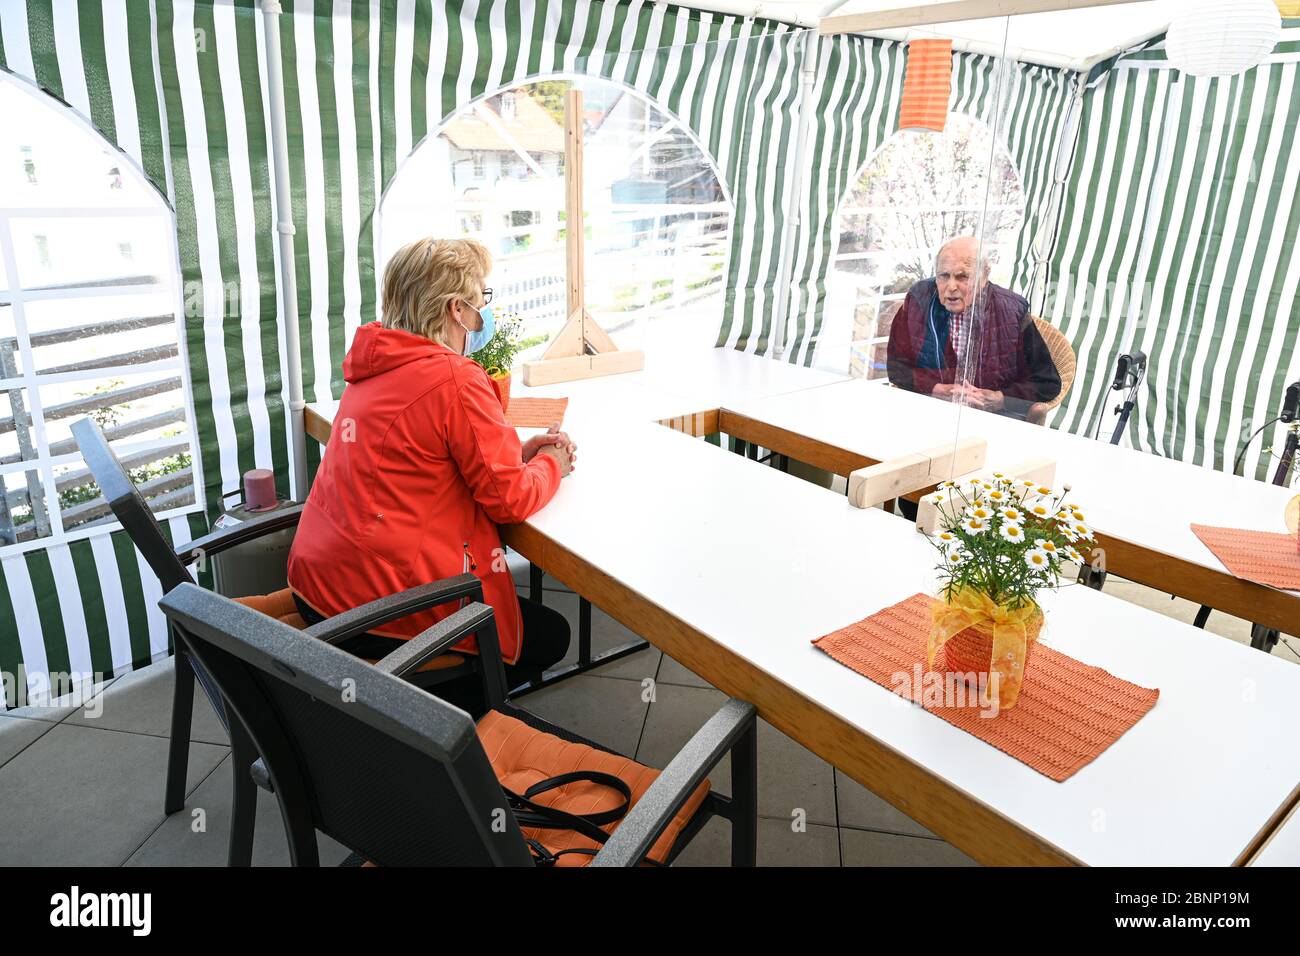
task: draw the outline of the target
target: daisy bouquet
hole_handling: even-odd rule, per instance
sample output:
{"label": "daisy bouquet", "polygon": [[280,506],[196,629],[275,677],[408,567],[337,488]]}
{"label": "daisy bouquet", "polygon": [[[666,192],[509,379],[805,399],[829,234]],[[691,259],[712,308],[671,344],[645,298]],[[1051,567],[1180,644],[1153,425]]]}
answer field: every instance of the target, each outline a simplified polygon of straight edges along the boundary
{"label": "daisy bouquet", "polygon": [[978,591],[997,604],[1016,609],[1035,602],[1037,592],[1058,586],[1064,562],[1085,563],[1078,546],[1095,538],[1080,507],[1067,502],[1069,487],[1060,493],[1030,480],[1014,481],[996,473],[989,479],[970,479],[964,483],[944,482],[930,498],[937,505],[939,530],[930,539],[941,556],[937,569],[944,598],[949,600],[956,591]]}
{"label": "daisy bouquet", "polygon": [[1014,706],[1030,644],[1036,639],[1044,620],[1035,598],[1042,589],[1058,587],[1065,562],[1085,563],[1079,548],[1095,538],[1081,508],[1067,501],[1069,486],[1062,492],[1029,480],[1016,481],[994,472],[993,477],[944,482],[930,497],[938,512],[937,532],[930,539],[941,557],[937,570],[942,601],[937,601],[929,645],[929,662],[932,667],[938,651],[951,641],[946,657],[951,669],[986,672],[998,682],[1002,708]]}

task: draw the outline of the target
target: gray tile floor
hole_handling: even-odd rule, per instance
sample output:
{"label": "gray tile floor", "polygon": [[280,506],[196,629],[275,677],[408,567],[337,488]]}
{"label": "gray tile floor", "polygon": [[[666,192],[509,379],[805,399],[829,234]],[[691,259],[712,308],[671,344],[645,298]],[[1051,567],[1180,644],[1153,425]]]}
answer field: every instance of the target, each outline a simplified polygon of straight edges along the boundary
{"label": "gray tile floor", "polygon": [[[222,865],[225,859],[230,807],[230,760],[225,732],[201,692],[196,695],[186,809],[168,818],[161,811],[173,675],[171,660],[104,683],[86,705],[32,708],[0,714],[0,832],[0,865]],[[973,861],[767,724],[761,724],[759,740],[760,792],[759,860],[762,865],[973,865]],[[651,648],[526,698],[525,705],[539,714],[649,764],[662,766],[726,699],[723,694],[667,656]],[[260,792],[254,864],[283,865],[289,860],[275,799]],[[725,821],[713,821],[679,859],[679,865],[725,865],[729,858],[729,832]],[[1192,604],[1113,578],[1105,590],[1188,622],[1197,610]],[[632,634],[598,609],[593,609],[593,644],[597,651],[628,641]],[[545,602],[567,616],[576,636],[578,598],[547,576]],[[1231,639],[1249,642],[1249,623],[1215,613],[1208,628]],[[346,856],[344,849],[322,836],[321,859],[328,866]],[[517,582],[526,594],[527,565],[511,556]],[[1278,646],[1276,656],[1298,662],[1294,640]],[[712,780],[725,793],[730,781],[725,762]]]}

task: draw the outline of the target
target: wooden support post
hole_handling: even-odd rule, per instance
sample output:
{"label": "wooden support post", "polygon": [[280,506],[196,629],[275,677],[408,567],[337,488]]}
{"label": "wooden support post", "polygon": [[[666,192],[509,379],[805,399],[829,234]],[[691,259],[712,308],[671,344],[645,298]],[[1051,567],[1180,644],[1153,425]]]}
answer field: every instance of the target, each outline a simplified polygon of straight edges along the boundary
{"label": "wooden support post", "polygon": [[585,308],[585,226],[583,204],[583,98],[580,90],[570,89],[566,96],[565,131],[567,320],[540,360],[523,363],[523,380],[526,387],[638,370],[644,367],[644,354],[640,351],[621,351]]}
{"label": "wooden support post", "polygon": [[872,507],[886,501],[927,487],[954,474],[961,474],[983,466],[987,450],[987,440],[975,437],[967,437],[960,440],[856,470],[849,475],[848,496],[853,505],[860,508]]}

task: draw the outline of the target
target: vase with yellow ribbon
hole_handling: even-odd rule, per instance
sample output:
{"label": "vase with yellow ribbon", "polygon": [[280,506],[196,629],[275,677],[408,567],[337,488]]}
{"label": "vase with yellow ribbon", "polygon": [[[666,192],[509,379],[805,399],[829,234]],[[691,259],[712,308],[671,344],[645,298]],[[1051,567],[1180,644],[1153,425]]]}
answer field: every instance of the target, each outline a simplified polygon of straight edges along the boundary
{"label": "vase with yellow ribbon", "polygon": [[1015,481],[995,472],[993,477],[944,482],[930,497],[939,512],[938,529],[931,539],[941,558],[937,570],[940,586],[928,641],[927,666],[986,683],[988,697],[995,697],[1000,710],[1014,708],[1045,618],[1036,598],[1043,589],[1058,587],[1064,563],[1084,563],[1077,546],[1095,538],[1079,506],[1067,502],[1069,487],[1061,493],[1032,481]]}
{"label": "vase with yellow ribbon", "polygon": [[524,345],[520,340],[522,321],[516,312],[503,310],[498,316],[494,335],[485,346],[470,357],[481,366],[496,385],[501,401],[503,412],[508,409],[512,377],[511,370],[515,358]]}

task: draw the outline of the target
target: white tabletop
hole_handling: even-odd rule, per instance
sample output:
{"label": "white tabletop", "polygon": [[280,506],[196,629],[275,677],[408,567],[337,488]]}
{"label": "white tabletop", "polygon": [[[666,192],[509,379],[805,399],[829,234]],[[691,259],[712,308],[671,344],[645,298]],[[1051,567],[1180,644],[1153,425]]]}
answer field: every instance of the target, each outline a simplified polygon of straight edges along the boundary
{"label": "white tabletop", "polygon": [[843,497],[662,427],[630,424],[587,436],[581,466],[529,525],[757,667],[1078,859],[1099,865],[1225,865],[1234,861],[1290,796],[1300,777],[1300,750],[1276,746],[1276,732],[1300,721],[1300,667],[1077,585],[1045,597],[1047,644],[1135,683],[1161,689],[1158,705],[1107,751],[1064,783],[1058,783],[857,675],[811,646],[810,641],[915,593],[933,589],[931,548],[906,522],[875,509],[854,509]]}
{"label": "white tabletop", "polygon": [[849,377],[805,368],[769,358],[745,354],[729,349],[707,349],[676,353],[649,353],[642,371],[529,388],[524,386],[521,375],[514,375],[511,395],[568,396],[571,408],[590,404],[594,413],[612,413],[645,420],[659,420],[726,406],[733,403],[775,396],[819,386],[849,381]]}
{"label": "white tabletop", "polygon": [[1056,485],[1072,484],[1071,498],[1083,508],[1094,528],[1145,548],[1221,571],[1225,568],[1191,530],[1191,523],[1285,532],[1284,508],[1295,491],[978,410],[876,383],[854,380],[770,398],[748,398],[729,405],[732,411],[875,460],[894,458],[970,435],[988,440],[987,466],[992,470],[1038,456],[1057,461]]}
{"label": "white tabletop", "polygon": [[876,509],[858,510],[838,495],[667,429],[643,424],[588,435],[581,466],[529,525],[759,668],[1081,861],[1102,865],[1225,865],[1234,862],[1300,781],[1300,750],[1275,746],[1274,728],[1295,726],[1300,716],[1300,667],[1080,586],[1044,597],[1049,620],[1044,643],[1135,683],[1161,689],[1160,702],[1133,729],[1072,778],[1060,784],[898,698],[814,649],[809,641],[932,586],[930,546],[905,522]]}
{"label": "white tabletop", "polygon": [[[1085,863],[1101,865],[1224,865],[1232,863],[1290,798],[1300,778],[1300,750],[1275,746],[1278,729],[1300,725],[1300,667],[1086,588],[1073,586],[1043,597],[1048,620],[1043,640],[1052,647],[1162,693],[1156,707],[1099,758],[1059,784],[847,669],[810,645],[810,641],[933,585],[930,545],[906,522],[875,509],[853,509],[843,497],[655,424],[669,395],[622,375],[546,387],[572,398],[565,423],[581,446],[580,466],[529,525],[695,630],[1051,844]],[[826,412],[853,401],[862,382],[787,391],[777,407]],[[898,425],[900,410],[876,403],[866,421],[888,425],[889,440],[915,444]],[[1105,493],[1078,477],[1076,497],[1100,507]],[[854,415],[824,417],[844,434],[855,434]],[[328,403],[316,410],[329,419]]]}

